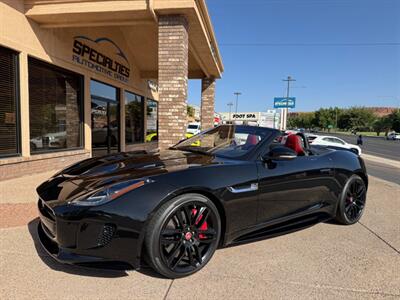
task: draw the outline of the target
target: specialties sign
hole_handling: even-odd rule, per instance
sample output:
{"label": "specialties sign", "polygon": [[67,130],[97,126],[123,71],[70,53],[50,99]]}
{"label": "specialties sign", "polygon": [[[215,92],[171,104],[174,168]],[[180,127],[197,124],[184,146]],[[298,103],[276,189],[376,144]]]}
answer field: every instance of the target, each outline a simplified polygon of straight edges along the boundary
{"label": "specialties sign", "polygon": [[[76,63],[114,79],[127,83],[130,75],[129,63],[126,56],[116,43],[107,38],[99,38],[94,40],[85,36],[75,36],[74,38],[72,52],[73,50],[72,60]],[[115,56],[118,56],[118,59],[110,57],[110,55],[105,54],[105,51],[100,50],[100,47],[106,47],[106,43],[115,53]]]}

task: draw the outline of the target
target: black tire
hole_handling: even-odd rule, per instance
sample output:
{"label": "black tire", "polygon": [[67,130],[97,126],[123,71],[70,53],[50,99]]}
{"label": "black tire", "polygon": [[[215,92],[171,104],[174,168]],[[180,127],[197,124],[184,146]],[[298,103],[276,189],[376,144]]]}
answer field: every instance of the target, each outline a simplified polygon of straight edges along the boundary
{"label": "black tire", "polygon": [[360,176],[356,175],[352,175],[348,180],[345,185],[340,198],[335,219],[339,223],[345,225],[350,225],[355,223],[359,221],[363,214],[365,208],[366,200],[366,195],[367,189],[365,183]]}
{"label": "black tire", "polygon": [[200,270],[206,265],[213,255],[218,246],[221,234],[221,223],[219,214],[217,209],[211,200],[199,194],[183,194],[169,201],[160,207],[153,216],[148,225],[145,237],[145,244],[149,263],[155,271],[168,278],[181,278],[192,274]]}

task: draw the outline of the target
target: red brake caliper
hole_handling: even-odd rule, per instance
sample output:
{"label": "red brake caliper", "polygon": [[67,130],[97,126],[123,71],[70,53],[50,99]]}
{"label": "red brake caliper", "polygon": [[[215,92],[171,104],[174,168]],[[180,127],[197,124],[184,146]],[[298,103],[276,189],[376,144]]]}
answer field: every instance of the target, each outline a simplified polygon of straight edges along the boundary
{"label": "red brake caliper", "polygon": [[[208,228],[207,221],[205,221],[199,229],[200,230],[207,230]],[[193,208],[192,210],[192,214],[193,216],[196,215],[197,211],[197,209]],[[195,224],[197,225],[201,220],[203,216],[202,214],[198,219]],[[202,239],[206,238],[207,237],[203,234],[199,234],[199,238]]]}

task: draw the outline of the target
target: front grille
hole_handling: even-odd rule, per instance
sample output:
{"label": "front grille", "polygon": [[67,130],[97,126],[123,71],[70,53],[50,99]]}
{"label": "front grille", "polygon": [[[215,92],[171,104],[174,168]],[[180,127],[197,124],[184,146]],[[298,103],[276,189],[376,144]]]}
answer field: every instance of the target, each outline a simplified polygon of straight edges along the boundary
{"label": "front grille", "polygon": [[115,231],[115,226],[111,225],[105,225],[104,224],[103,229],[100,233],[97,239],[97,246],[104,246],[108,244],[111,240],[114,235]]}

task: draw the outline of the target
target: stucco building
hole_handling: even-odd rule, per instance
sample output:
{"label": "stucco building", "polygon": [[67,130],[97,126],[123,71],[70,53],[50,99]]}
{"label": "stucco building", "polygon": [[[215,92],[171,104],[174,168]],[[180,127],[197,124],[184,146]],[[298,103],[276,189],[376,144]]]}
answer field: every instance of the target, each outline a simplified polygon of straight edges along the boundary
{"label": "stucco building", "polygon": [[1,0],[0,5],[0,180],[60,168],[85,158],[119,151],[142,150],[158,148],[165,149],[183,138],[187,123],[186,112],[188,79],[202,80],[201,122],[204,129],[213,126],[215,86],[223,71],[223,67],[216,40],[206,5],[204,0],[39,0]]}

